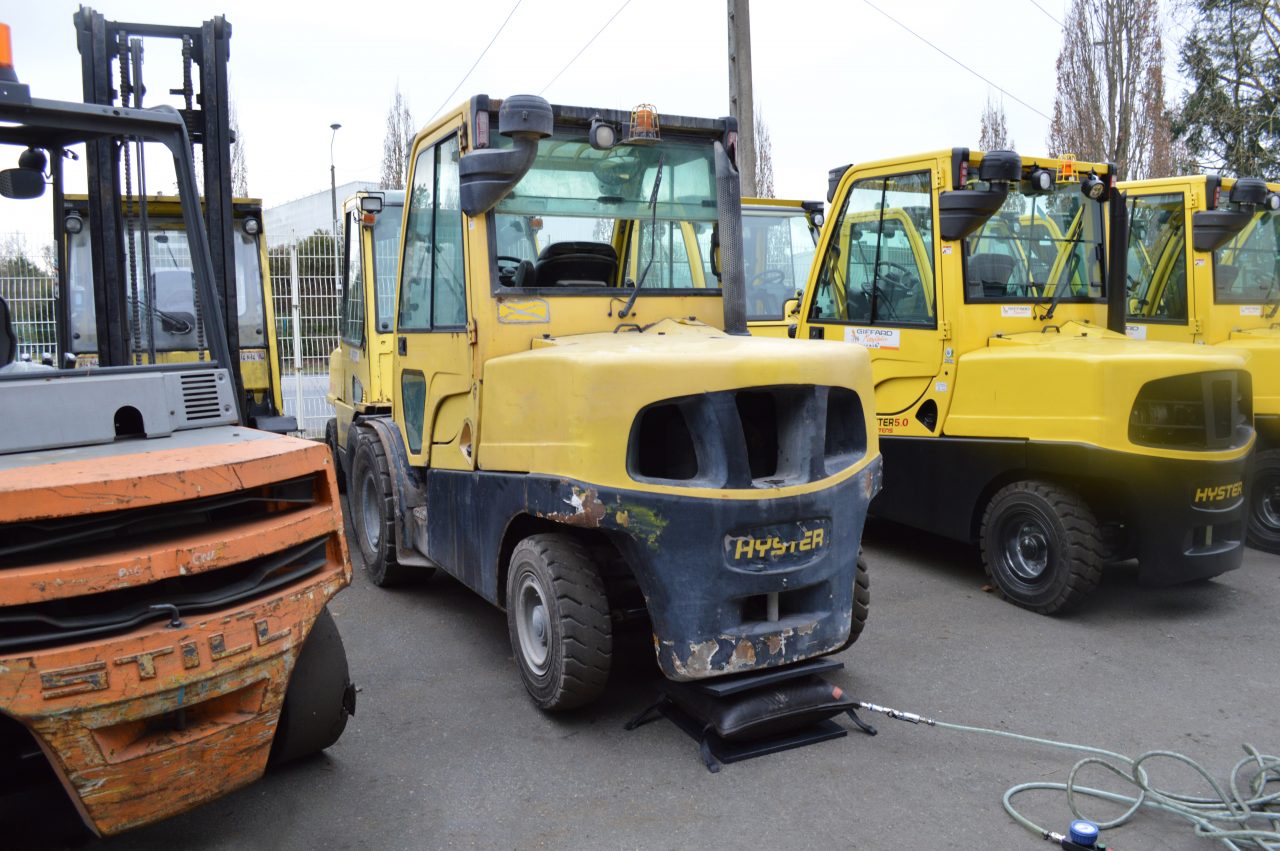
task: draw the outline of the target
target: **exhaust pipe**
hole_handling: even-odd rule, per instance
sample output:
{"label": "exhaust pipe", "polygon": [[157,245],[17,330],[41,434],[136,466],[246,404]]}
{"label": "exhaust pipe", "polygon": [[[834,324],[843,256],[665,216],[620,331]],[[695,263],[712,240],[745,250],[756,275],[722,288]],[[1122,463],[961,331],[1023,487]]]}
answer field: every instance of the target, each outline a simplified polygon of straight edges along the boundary
{"label": "exhaust pipe", "polygon": [[719,242],[724,329],[729,335],[748,336],[743,254],[740,178],[738,170],[721,140],[714,142],[717,200],[720,234]]}
{"label": "exhaust pipe", "polygon": [[1120,334],[1126,334],[1127,306],[1127,271],[1129,230],[1127,198],[1114,184],[1114,166],[1110,166],[1112,183],[1108,200],[1108,213],[1110,221],[1110,235],[1107,265],[1107,329]]}

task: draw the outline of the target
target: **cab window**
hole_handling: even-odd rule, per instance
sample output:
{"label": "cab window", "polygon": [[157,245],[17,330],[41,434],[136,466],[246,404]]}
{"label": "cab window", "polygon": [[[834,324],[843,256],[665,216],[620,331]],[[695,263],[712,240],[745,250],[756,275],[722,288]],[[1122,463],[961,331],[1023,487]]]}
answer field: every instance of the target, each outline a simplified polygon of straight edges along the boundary
{"label": "cab window", "polygon": [[793,215],[765,214],[752,215],[748,212],[743,215],[744,264],[749,320],[777,319],[781,317],[785,301],[794,297],[804,288],[815,251],[813,234],[802,210]]}
{"label": "cab window", "polygon": [[454,329],[464,326],[466,321],[464,249],[458,168],[458,143],[456,135],[420,152],[415,163],[413,183],[407,202],[408,206],[399,312],[399,329],[406,330]]}
{"label": "cab window", "polygon": [[341,305],[341,337],[343,341],[355,346],[362,346],[364,337],[364,299],[363,268],[361,244],[361,229],[356,217],[349,215],[346,220],[344,258],[346,270],[343,297]]}
{"label": "cab window", "polygon": [[931,327],[935,326],[932,206],[931,184],[928,170],[884,177],[867,178],[854,183],[834,224],[833,234],[819,272],[812,319],[857,323]]}
{"label": "cab window", "polygon": [[1275,304],[1280,291],[1280,216],[1274,211],[1260,211],[1255,214],[1252,222],[1227,244],[1215,252],[1215,300],[1220,303]]}
{"label": "cab window", "polygon": [[1130,218],[1126,276],[1127,288],[1127,314],[1129,318],[1147,321],[1185,322],[1188,316],[1185,212],[1183,195],[1179,193],[1135,196],[1130,199]]}

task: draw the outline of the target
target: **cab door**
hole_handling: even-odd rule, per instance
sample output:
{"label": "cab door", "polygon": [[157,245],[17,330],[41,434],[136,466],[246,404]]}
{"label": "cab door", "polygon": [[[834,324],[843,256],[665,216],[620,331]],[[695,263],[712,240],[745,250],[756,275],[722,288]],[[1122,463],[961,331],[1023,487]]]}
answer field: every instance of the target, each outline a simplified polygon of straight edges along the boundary
{"label": "cab door", "polygon": [[344,287],[340,313],[340,337],[338,355],[330,364],[330,386],[336,418],[339,445],[346,447],[349,429],[356,412],[367,402],[366,396],[372,390],[369,375],[369,359],[368,304],[364,263],[364,246],[367,236],[359,223],[359,213],[349,211],[344,218],[343,262],[344,274]]}
{"label": "cab door", "polygon": [[456,126],[446,136],[419,146],[410,175],[410,191],[406,201],[394,368],[394,413],[412,464],[419,466],[466,468],[471,465],[468,451],[441,451],[450,444],[458,444],[471,408],[471,363],[466,294],[467,244],[461,210],[458,167],[459,144]]}
{"label": "cab door", "polygon": [[854,180],[838,215],[825,235],[806,332],[808,337],[843,341],[865,346],[870,351],[876,388],[876,410],[879,417],[894,417],[909,411],[932,390],[943,361],[944,341],[938,327],[938,292],[935,282],[935,233],[931,164],[921,163],[914,167],[875,170]]}
{"label": "cab door", "polygon": [[1190,267],[1187,247],[1189,226],[1186,196],[1182,191],[1175,190],[1152,194],[1129,194],[1129,240],[1126,265],[1126,334],[1133,339],[1184,342],[1196,342],[1193,294],[1189,284]]}

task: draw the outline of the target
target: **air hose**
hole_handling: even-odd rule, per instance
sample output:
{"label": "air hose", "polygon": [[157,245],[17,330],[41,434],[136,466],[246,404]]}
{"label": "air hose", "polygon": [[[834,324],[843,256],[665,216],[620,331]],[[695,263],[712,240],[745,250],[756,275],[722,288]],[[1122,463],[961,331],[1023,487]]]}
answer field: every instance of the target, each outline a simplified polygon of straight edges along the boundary
{"label": "air hose", "polygon": [[[1225,790],[1203,766],[1185,755],[1167,750],[1152,750],[1134,758],[1099,748],[981,727],[950,723],[871,703],[858,702],[859,709],[884,714],[892,719],[949,730],[988,735],[1089,754],[1074,764],[1065,783],[1031,782],[1011,786],[1001,798],[1005,810],[1015,821],[1043,839],[1060,844],[1064,849],[1104,849],[1089,837],[1100,831],[1125,825],[1143,808],[1170,813],[1193,824],[1196,836],[1214,840],[1233,851],[1255,848],[1276,851],[1280,848],[1280,789],[1267,793],[1268,783],[1280,783],[1280,757],[1263,754],[1247,743],[1242,747],[1247,755],[1234,765]],[[1065,791],[1068,805],[1077,820],[1068,836],[1049,831],[1022,815],[1013,804],[1013,799],[1024,791]],[[1146,765],[1154,760],[1169,760],[1187,766],[1202,777],[1213,794],[1205,798],[1164,791],[1151,783]],[[1134,787],[1134,793],[1127,795],[1079,785],[1076,776],[1085,768],[1096,767],[1112,774]],[[1081,812],[1081,797],[1104,800],[1128,807],[1119,817],[1094,823]],[[1247,777],[1241,775],[1252,768]]]}

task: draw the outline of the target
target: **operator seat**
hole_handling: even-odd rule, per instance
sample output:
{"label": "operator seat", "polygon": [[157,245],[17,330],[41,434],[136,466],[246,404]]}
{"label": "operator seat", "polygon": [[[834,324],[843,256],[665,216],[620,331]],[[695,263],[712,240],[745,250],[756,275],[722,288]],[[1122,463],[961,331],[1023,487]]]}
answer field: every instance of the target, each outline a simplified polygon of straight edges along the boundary
{"label": "operator seat", "polygon": [[540,287],[569,286],[609,286],[616,278],[618,263],[617,255],[612,245],[605,243],[581,241],[567,241],[550,244],[541,252],[536,263],[536,285]]}
{"label": "operator seat", "polygon": [[977,295],[979,285],[981,289],[981,296],[989,298],[999,298],[1008,295],[1008,283],[1015,266],[1014,258],[1006,255],[991,253],[978,253],[969,257],[967,263],[967,285],[971,295]]}

